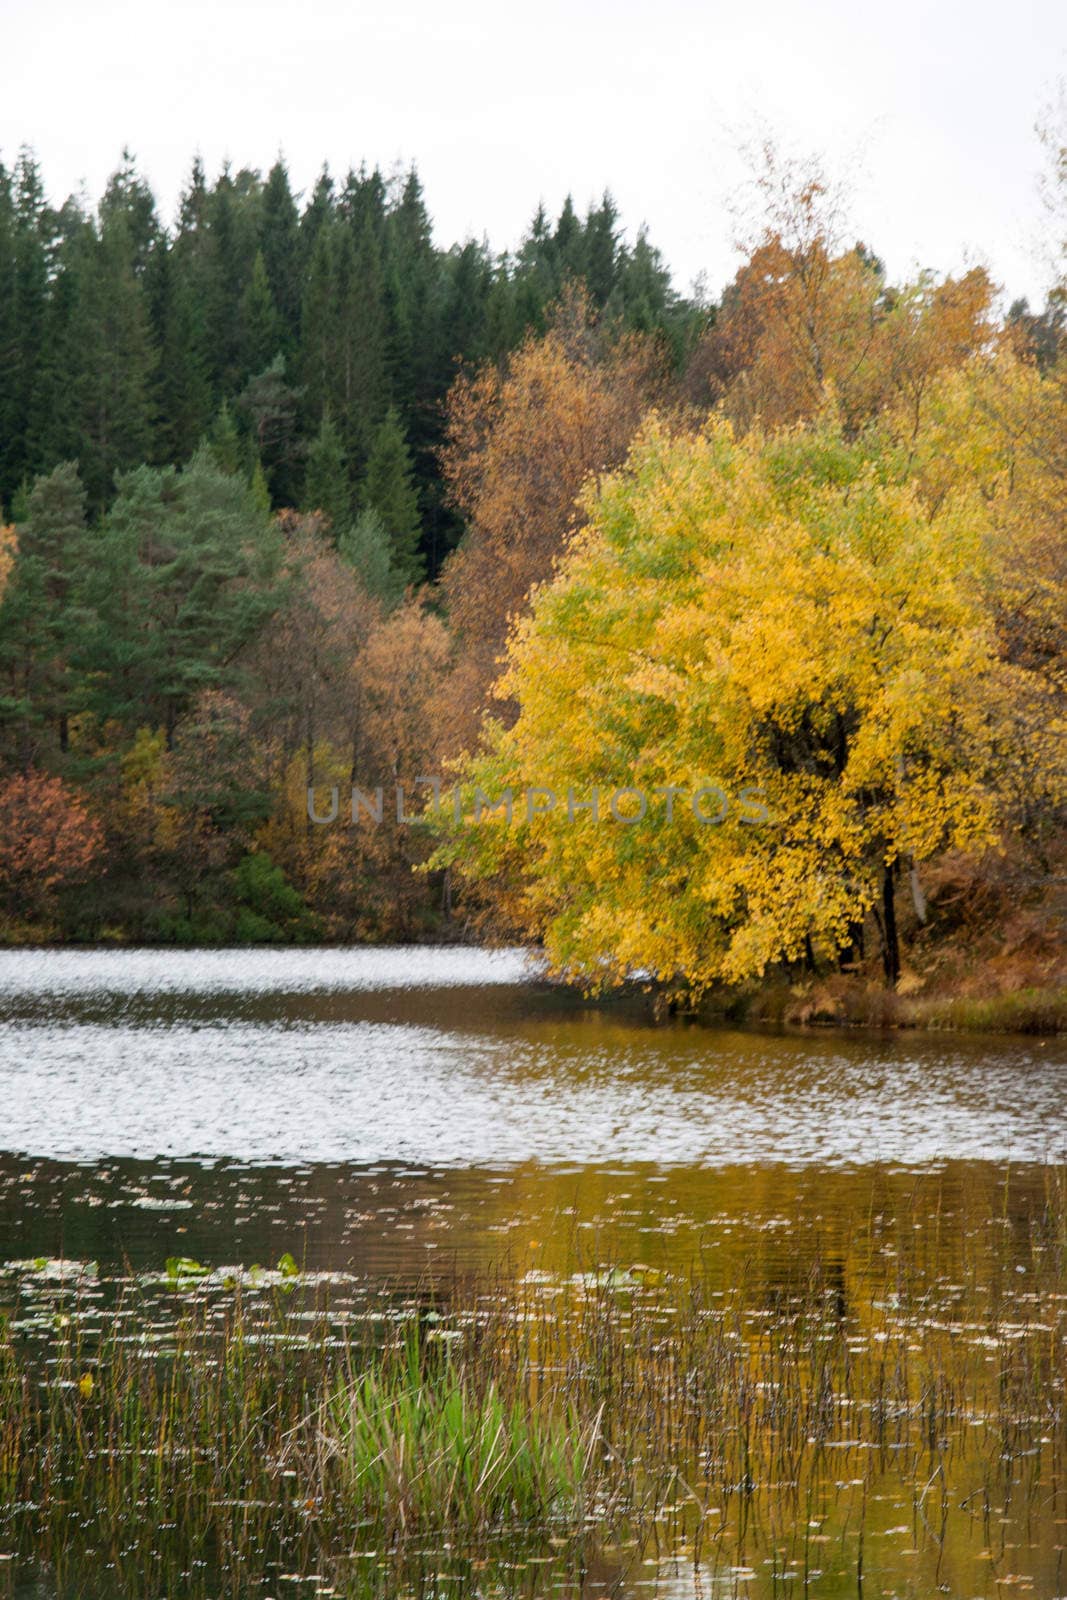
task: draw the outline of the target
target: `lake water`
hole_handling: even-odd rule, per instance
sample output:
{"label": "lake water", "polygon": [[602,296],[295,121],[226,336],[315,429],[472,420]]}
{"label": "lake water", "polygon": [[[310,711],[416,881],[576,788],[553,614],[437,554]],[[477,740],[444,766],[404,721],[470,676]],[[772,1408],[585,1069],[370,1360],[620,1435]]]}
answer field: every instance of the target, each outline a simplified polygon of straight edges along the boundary
{"label": "lake water", "polygon": [[[168,1257],[187,1256],[209,1266],[294,1259],[366,1283],[409,1283],[441,1271],[561,1274],[604,1262],[669,1270],[697,1263],[714,1284],[750,1283],[774,1292],[802,1284],[814,1261],[833,1264],[850,1304],[883,1278],[886,1259],[905,1253],[933,1285],[969,1274],[976,1297],[1027,1273],[1030,1221],[1043,1204],[1049,1176],[1067,1157],[1067,1054],[1062,1041],[900,1033],[747,1032],[653,1023],[641,995],[595,1007],[547,982],[523,951],[402,948],[369,950],[0,952],[0,1263],[39,1259],[94,1263],[99,1277],[157,1270]],[[1037,1593],[1059,1595],[1064,1526],[1040,1524]],[[661,1579],[661,1592],[691,1593],[691,1579]]]}

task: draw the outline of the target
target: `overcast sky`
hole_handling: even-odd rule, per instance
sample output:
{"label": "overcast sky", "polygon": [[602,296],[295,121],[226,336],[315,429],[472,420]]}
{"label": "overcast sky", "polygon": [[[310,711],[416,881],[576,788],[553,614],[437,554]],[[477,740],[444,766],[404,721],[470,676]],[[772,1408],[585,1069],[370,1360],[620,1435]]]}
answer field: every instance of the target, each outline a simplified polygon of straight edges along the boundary
{"label": "overcast sky", "polygon": [[1041,254],[1050,237],[1035,190],[1043,159],[1033,125],[1067,73],[1067,4],[1062,0],[904,0],[874,7],[855,0],[610,0],[546,0],[518,7],[499,0],[254,0],[0,0],[0,158],[9,161],[24,141],[36,149],[54,200],[85,183],[94,199],[128,143],[170,216],[195,150],[213,172],[223,159],[267,170],[280,148],[297,188],[310,186],[324,158],[341,176],[349,165],[417,163],[441,244],[485,232],[496,249],[515,244],[540,199],[556,211],[569,189],[580,207],[610,187],[630,230],[645,221],[684,291],[701,271],[716,294],[737,267],[728,199],[744,175],[737,147],[765,125],[790,149],[821,152],[832,172],[852,174],[854,231],[880,253],[897,279],[923,264],[942,272],[984,261],[1011,293],[1040,298],[1050,275]]}

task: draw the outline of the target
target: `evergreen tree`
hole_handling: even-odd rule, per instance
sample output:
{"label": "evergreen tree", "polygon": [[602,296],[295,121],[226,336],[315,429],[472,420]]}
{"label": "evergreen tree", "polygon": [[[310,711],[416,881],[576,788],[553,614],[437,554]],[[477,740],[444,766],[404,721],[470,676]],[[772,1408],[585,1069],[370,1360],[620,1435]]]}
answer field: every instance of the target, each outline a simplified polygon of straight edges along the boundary
{"label": "evergreen tree", "polygon": [[445,261],[444,310],[440,322],[437,386],[440,392],[446,391],[461,363],[479,363],[490,355],[489,326],[489,304],[493,283],[493,269],[486,247],[470,239],[462,248],[452,250]]}
{"label": "evergreen tree", "polygon": [[260,248],[273,303],[279,319],[282,349],[287,354],[294,350],[299,336],[301,294],[299,225],[296,205],[291,192],[287,169],[280,158],[270,170],[263,195]]}
{"label": "evergreen tree", "polygon": [[284,355],[279,354],[264,370],[250,379],[239,397],[238,405],[248,421],[255,457],[261,463],[269,485],[273,504],[294,505],[298,463],[301,452],[297,420],[300,395],[286,380]]}
{"label": "evergreen tree", "polygon": [[587,263],[584,233],[574,207],[572,198],[568,193],[558,220],[553,238],[551,256],[555,285],[557,289],[570,278],[584,277]]}
{"label": "evergreen tree", "polygon": [[241,302],[244,287],[240,270],[239,243],[232,182],[228,170],[224,169],[209,197],[205,217],[206,221],[203,286],[205,357],[216,393],[231,393],[241,373]]}
{"label": "evergreen tree", "polygon": [[156,420],[155,460],[162,464],[188,459],[206,429],[211,412],[211,390],[204,367],[199,321],[188,275],[184,270],[178,248],[163,241],[152,254],[147,280],[148,305],[154,345],[159,354],[152,379],[152,397]]}
{"label": "evergreen tree", "polygon": [[667,325],[675,303],[668,272],[659,253],[648,241],[646,230],[642,228],[633,249],[624,259],[618,282],[618,303],[627,325],[639,331],[649,332]]}
{"label": "evergreen tree", "polygon": [[610,194],[605,191],[599,208],[589,210],[585,230],[585,279],[593,303],[602,309],[607,304],[616,283],[618,246],[618,213]]}
{"label": "evergreen tree", "polygon": [[99,209],[100,225],[105,229],[118,219],[122,220],[128,245],[131,269],[136,277],[144,277],[161,234],[155,200],[150,187],[137,172],[135,160],[129,149],[123,149],[121,166],[110,176]]}
{"label": "evergreen tree", "polygon": [[164,727],[169,744],[178,720],[201,690],[235,684],[241,647],[253,637],[273,607],[280,563],[279,535],[244,479],[222,471],[209,450],[200,450],[183,472],[142,467],[123,476],[116,499],[96,536],[84,592],[87,619],[80,638],[89,702],[99,721],[114,721],[132,735],[138,726]]}
{"label": "evergreen tree", "polygon": [[255,256],[251,276],[243,294],[241,306],[241,368],[252,373],[262,371],[280,351],[282,338],[278,315],[275,308],[263,254],[261,249]]}
{"label": "evergreen tree", "polygon": [[324,164],[309,201],[300,220],[299,231],[299,244],[302,263],[305,275],[312,260],[319,236],[334,216],[333,181],[329,173],[328,166]]}
{"label": "evergreen tree", "polygon": [[70,655],[76,620],[71,594],[85,556],[85,494],[75,464],[67,462],[35,480],[18,527],[17,559],[0,608],[0,719],[15,735],[14,754],[22,767],[39,760],[41,744],[50,728],[62,752],[67,749],[70,714],[74,708],[75,687],[70,668]]}
{"label": "evergreen tree", "polygon": [[367,509],[362,512],[354,523],[344,529],[338,542],[338,552],[358,575],[365,588],[390,607],[402,597],[405,581],[394,566],[392,544],[382,518],[375,509]]}
{"label": "evergreen tree", "polygon": [[154,359],[144,287],[134,274],[131,244],[123,215],[114,213],[99,230],[91,220],[75,219],[60,258],[65,291],[58,297],[64,312],[62,323],[55,326],[56,345],[51,350],[49,416],[42,429],[49,457],[77,454],[91,506],[99,509],[112,493],[115,473],[147,459],[152,452],[150,392]]}
{"label": "evergreen tree", "polygon": [[419,549],[420,523],[417,491],[413,481],[411,457],[397,410],[390,408],[376,432],[362,487],[362,505],[364,510],[373,510],[380,517],[390,541],[392,566],[404,584],[420,581],[424,573],[424,563]]}
{"label": "evergreen tree", "polygon": [[224,400],[217,414],[206,441],[211,458],[220,471],[235,476],[242,474],[245,468],[247,453],[228,402]]}
{"label": "evergreen tree", "polygon": [[18,265],[16,242],[15,213],[11,177],[0,161],[0,502],[11,496],[19,477],[26,416],[21,406],[15,372],[18,331],[15,300]]}
{"label": "evergreen tree", "polygon": [[391,394],[416,449],[422,445],[422,424],[433,398],[433,293],[438,274],[430,223],[417,174],[413,168],[405,179],[400,200],[388,216],[386,228],[385,279],[388,326],[388,359]]}
{"label": "evergreen tree", "polygon": [[351,489],[343,444],[328,410],[325,410],[318,433],[309,446],[302,507],[307,511],[319,511],[328,518],[336,541],[349,524],[351,513]]}
{"label": "evergreen tree", "polygon": [[369,174],[364,165],[357,173],[349,170],[338,206],[338,213],[349,225],[357,239],[368,226],[372,230],[381,248],[384,244],[387,210],[387,191],[384,178],[377,166]]}
{"label": "evergreen tree", "polygon": [[374,430],[384,410],[386,390],[385,357],[385,326],[380,263],[374,231],[368,226],[356,245],[350,229],[337,221],[319,230],[305,295],[302,328],[303,369],[309,415],[317,422],[328,407],[334,418],[350,463],[365,462]]}
{"label": "evergreen tree", "polygon": [[4,375],[0,392],[3,414],[0,419],[0,496],[10,495],[15,485],[40,462],[42,454],[33,424],[41,412],[40,375],[45,349],[50,255],[54,240],[54,220],[46,205],[38,166],[29,149],[20,151],[12,181],[8,180],[6,198],[0,196],[0,212],[6,212],[6,227],[0,215],[0,231],[8,233],[6,249],[0,240],[0,269],[6,273],[6,288],[3,324],[6,330],[3,352]]}

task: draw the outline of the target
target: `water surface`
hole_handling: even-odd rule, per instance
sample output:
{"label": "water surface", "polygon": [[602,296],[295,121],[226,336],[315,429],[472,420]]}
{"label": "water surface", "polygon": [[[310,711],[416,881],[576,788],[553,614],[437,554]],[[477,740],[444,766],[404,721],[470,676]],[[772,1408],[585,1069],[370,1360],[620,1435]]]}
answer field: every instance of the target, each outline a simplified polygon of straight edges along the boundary
{"label": "water surface", "polygon": [[[700,1274],[725,1292],[744,1282],[756,1308],[800,1292],[815,1267],[835,1285],[841,1315],[874,1325],[897,1263],[968,1327],[1006,1303],[1021,1320],[1064,1313],[1030,1292],[1035,1231],[1067,1149],[1067,1054],[1061,1041],[912,1033],[743,1031],[654,1022],[640,994],[595,1007],[551,984],[522,950],[406,949],[401,950],[0,952],[0,1309],[34,1326],[56,1261],[92,1266],[94,1285],[158,1271],[167,1257],[186,1256],[208,1265],[275,1263],[285,1254],[364,1289],[492,1268],[531,1283],[604,1265]],[[1063,1509],[1053,1490],[1012,1534],[1034,1593],[1061,1595]],[[936,1593],[936,1562],[909,1566],[910,1535],[884,1566],[885,1593]],[[1001,1592],[982,1576],[987,1526],[960,1543],[960,1594]],[[693,1573],[655,1566],[654,1577],[610,1581],[607,1590],[693,1595]],[[886,1535],[908,1520],[908,1488],[887,1490]],[[734,1576],[732,1593],[786,1592],[773,1582]]]}

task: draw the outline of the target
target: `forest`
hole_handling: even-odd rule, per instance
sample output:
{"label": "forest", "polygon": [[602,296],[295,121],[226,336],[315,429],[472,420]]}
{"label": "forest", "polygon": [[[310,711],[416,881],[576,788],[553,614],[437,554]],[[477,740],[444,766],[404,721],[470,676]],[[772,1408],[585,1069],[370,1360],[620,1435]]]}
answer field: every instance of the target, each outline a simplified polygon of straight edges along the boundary
{"label": "forest", "polygon": [[[7,943],[335,943],[482,936],[542,941],[555,968],[594,987],[640,972],[693,992],[826,976],[821,1005],[840,1007],[832,982],[858,973],[904,995],[943,980],[966,992],[1062,986],[1067,760],[1067,264],[1045,307],[1009,306],[983,269],[892,284],[875,250],[851,236],[822,174],[766,154],[760,219],[719,302],[680,296],[646,232],[627,233],[611,199],[552,218],[540,207],[517,251],[436,242],[417,172],[354,171],[294,195],[285,166],[207,175],[195,161],[172,227],[128,154],[98,200],[50,205],[34,156],[25,150],[0,178],[0,935]],[[458,825],[414,780],[427,773],[493,799],[534,786],[605,799],[604,814],[494,810]],[[606,810],[606,796],[626,788],[663,796],[705,788],[760,794],[766,823],[666,814],[662,800],[631,824]],[[357,786],[387,794],[381,825],[315,824],[308,803]],[[408,816],[398,822],[388,796],[406,784]]]}

